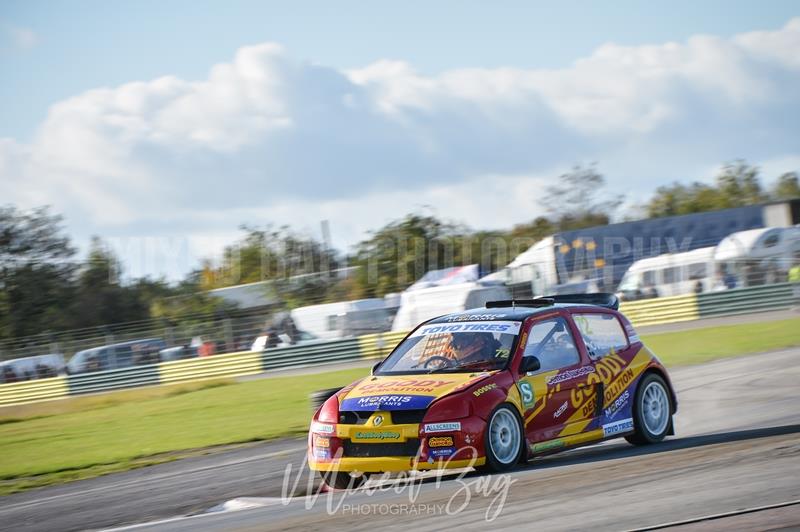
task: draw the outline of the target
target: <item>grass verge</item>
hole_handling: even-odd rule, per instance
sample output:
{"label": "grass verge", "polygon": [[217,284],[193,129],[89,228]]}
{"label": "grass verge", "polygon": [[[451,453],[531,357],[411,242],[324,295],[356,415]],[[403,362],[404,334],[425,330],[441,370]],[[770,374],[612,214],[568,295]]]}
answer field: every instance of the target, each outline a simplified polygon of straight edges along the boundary
{"label": "grass verge", "polygon": [[[368,372],[362,368],[309,375],[271,378],[239,383],[225,380],[131,390],[24,406],[0,409],[0,495],[41,486],[141,467],[214,450],[222,446],[302,434],[306,430],[309,417],[308,394],[315,390],[345,385]],[[800,319],[726,326],[644,336],[644,341],[667,366],[704,362],[716,358],[773,350],[800,345]]]}

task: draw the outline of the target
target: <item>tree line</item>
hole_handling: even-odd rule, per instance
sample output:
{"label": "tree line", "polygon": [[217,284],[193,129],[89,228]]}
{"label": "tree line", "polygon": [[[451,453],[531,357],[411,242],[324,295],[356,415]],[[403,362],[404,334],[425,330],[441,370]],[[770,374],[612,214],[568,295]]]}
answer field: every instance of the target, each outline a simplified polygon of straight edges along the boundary
{"label": "tree line", "polygon": [[[536,241],[556,232],[608,224],[617,216],[623,200],[606,191],[606,181],[595,165],[574,167],[543,190],[541,202],[547,214],[503,231],[474,230],[467,225],[441,219],[433,210],[423,209],[403,216],[370,233],[346,255],[327,247],[323,240],[294,231],[291,227],[241,227],[244,236],[225,250],[219,263],[206,262],[178,283],[146,277],[120,282],[123,266],[98,237],[92,240],[86,259],[80,259],[63,227],[63,218],[46,207],[26,211],[10,206],[0,207],[0,341],[36,334],[135,321],[158,320],[175,323],[200,315],[226,313],[232,307],[206,294],[209,289],[267,280],[266,290],[289,308],[314,303],[381,296],[402,291],[428,270],[477,263],[484,273],[498,270]],[[629,213],[627,218],[658,217],[701,212],[800,197],[797,173],[782,174],[770,187],[764,185],[758,168],[739,160],[724,166],[712,184],[697,182],[687,185],[676,183],[658,188],[640,212]]]}

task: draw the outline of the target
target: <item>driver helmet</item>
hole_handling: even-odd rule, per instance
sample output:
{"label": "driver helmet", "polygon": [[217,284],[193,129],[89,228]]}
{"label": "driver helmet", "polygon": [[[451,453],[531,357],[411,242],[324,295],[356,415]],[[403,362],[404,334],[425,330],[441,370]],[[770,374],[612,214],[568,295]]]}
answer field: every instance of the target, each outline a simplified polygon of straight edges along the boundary
{"label": "driver helmet", "polygon": [[473,359],[489,359],[493,357],[495,349],[493,348],[495,341],[492,333],[478,332],[463,332],[453,334],[451,341],[451,346],[457,357],[461,361]]}

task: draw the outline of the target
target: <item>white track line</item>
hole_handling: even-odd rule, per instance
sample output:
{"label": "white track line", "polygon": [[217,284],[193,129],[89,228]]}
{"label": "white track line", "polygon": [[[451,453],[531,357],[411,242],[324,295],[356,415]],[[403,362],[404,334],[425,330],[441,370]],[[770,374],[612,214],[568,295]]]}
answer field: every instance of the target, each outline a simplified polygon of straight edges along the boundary
{"label": "white track line", "polygon": [[780,508],[800,504],[800,499],[791,501],[734,511],[710,515],[684,520],[670,522],[636,529],[632,529],[628,532],[643,532],[668,528],[690,524],[706,521],[738,516],[767,510]]}

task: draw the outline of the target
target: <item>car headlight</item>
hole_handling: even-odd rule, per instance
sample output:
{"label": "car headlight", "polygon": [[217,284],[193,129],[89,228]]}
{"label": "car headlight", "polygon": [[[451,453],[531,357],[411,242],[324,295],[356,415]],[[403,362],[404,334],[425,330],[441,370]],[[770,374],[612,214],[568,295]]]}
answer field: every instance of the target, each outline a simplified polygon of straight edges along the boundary
{"label": "car headlight", "polygon": [[463,394],[457,394],[445,397],[434,402],[429,408],[424,418],[424,422],[432,422],[459,419],[469,417],[472,413],[472,402]]}

